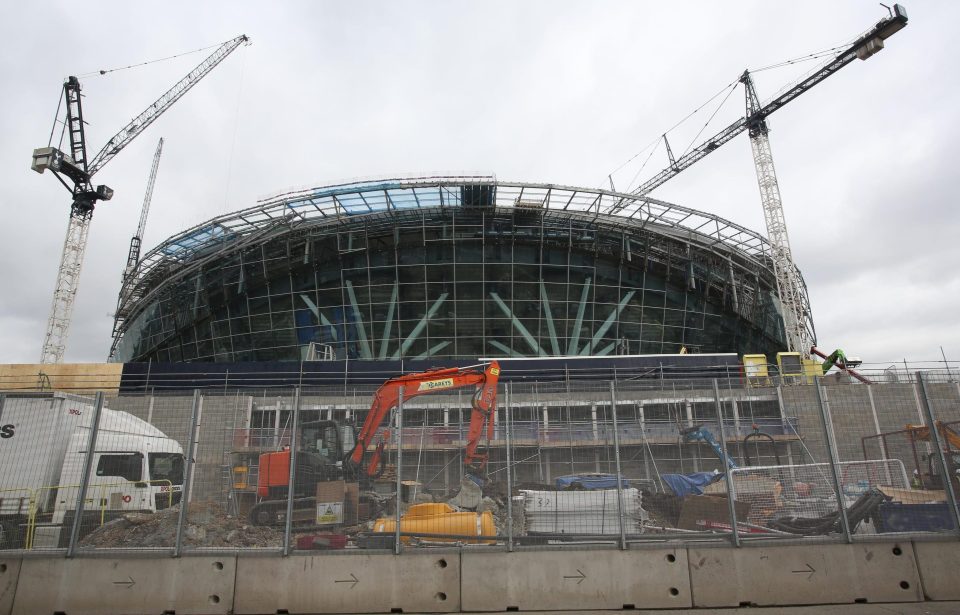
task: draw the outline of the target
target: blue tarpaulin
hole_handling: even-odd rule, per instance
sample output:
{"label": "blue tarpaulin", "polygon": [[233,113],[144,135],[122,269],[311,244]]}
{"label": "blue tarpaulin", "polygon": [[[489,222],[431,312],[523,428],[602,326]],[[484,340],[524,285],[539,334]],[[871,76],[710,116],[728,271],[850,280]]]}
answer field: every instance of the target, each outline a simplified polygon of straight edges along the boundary
{"label": "blue tarpaulin", "polygon": [[[617,476],[614,474],[590,473],[585,473],[556,477],[556,484],[557,488],[564,489],[569,488],[574,485],[579,485],[579,488],[590,490],[597,489],[613,489],[617,488]],[[626,478],[621,477],[621,484],[624,489],[629,488],[629,483]]]}
{"label": "blue tarpaulin", "polygon": [[698,472],[687,474],[662,474],[661,478],[677,496],[682,497],[690,495],[703,495],[703,487],[723,478],[724,474],[719,472]]}

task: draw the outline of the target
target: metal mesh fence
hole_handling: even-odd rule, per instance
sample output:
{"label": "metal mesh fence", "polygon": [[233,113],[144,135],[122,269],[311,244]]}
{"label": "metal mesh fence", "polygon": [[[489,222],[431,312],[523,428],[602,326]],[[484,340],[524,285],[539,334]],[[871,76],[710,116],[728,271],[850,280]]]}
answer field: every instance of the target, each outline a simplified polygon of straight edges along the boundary
{"label": "metal mesh fence", "polygon": [[[960,452],[960,385],[953,379],[920,375],[912,381],[865,385],[832,379],[744,386],[738,379],[711,380],[675,387],[630,381],[500,382],[495,409],[487,415],[476,408],[473,387],[376,402],[374,385],[293,389],[165,391],[117,395],[13,392],[0,395],[0,549],[72,554],[106,550],[155,551],[166,555],[215,550],[264,550],[284,553],[334,549],[408,551],[452,546],[473,549],[611,546],[620,548],[666,540],[711,540],[740,545],[743,541],[781,539],[872,540],[885,535],[957,535]],[[355,446],[364,422],[371,423],[364,447]]]}

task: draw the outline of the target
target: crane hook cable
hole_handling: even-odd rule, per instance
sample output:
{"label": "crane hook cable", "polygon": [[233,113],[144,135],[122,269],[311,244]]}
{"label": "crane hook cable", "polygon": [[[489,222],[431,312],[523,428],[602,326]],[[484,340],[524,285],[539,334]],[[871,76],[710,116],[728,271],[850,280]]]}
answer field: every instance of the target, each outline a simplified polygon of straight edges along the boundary
{"label": "crane hook cable", "polygon": [[[58,91],[58,104],[53,123],[50,135],[47,146],[50,147],[57,123],[59,122],[59,115],[63,100],[62,92]],[[63,130],[62,128],[61,137],[61,144],[62,142],[62,138]]]}
{"label": "crane hook cable", "polygon": [[[740,81],[737,79],[726,85],[718,91],[701,105],[692,111],[664,132],[663,134],[667,134],[674,130],[693,116],[723,93],[730,87]],[[662,138],[662,135],[653,141],[614,170],[611,174],[617,173],[619,171],[650,148],[657,145]]]}
{"label": "crane hook cable", "polygon": [[726,103],[729,98],[735,90],[737,84],[735,83],[731,85],[727,94],[704,124],[700,130],[690,142],[687,147],[681,155],[681,157],[685,156],[695,144],[706,129]]}
{"label": "crane hook cable", "polygon": [[751,74],[790,65],[800,63],[833,54],[837,52],[848,48],[852,42],[833,47],[794,58],[786,60],[755,69],[750,70]]}
{"label": "crane hook cable", "polygon": [[204,51],[221,46],[223,43],[216,44],[162,58],[142,62],[120,67],[109,69],[103,69],[78,75],[78,78],[82,78],[94,76],[102,76],[114,72],[140,67],[181,57]]}

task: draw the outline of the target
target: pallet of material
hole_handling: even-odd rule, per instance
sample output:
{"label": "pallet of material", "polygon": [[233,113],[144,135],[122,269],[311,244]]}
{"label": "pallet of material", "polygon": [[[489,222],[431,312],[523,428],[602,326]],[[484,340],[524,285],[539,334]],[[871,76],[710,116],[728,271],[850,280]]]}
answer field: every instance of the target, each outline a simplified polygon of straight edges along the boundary
{"label": "pallet of material", "polygon": [[[529,534],[560,534],[617,535],[620,530],[617,489],[605,490],[559,491],[521,491],[524,501],[525,526]],[[622,502],[622,511],[625,533],[630,534],[641,534],[643,521],[648,517],[642,507],[640,491],[634,488],[623,489]]]}
{"label": "pallet of material", "polygon": [[[737,503],[742,502],[750,505],[750,516],[747,521],[755,524],[762,525],[780,508],[782,487],[779,482],[764,476],[742,476],[734,474],[733,478]],[[706,495],[727,497],[727,490],[725,481],[719,481],[710,485],[703,490]]]}

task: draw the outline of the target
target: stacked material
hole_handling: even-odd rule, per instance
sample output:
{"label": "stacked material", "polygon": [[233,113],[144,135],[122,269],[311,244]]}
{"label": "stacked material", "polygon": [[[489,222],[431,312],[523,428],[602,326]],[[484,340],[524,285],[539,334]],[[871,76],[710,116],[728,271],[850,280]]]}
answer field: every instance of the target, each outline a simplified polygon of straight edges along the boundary
{"label": "stacked material", "polygon": [[[528,534],[616,535],[620,532],[617,489],[603,490],[575,491],[521,491],[524,499],[525,524]],[[641,506],[641,496],[638,488],[623,489],[622,498],[622,511],[625,534],[639,534],[642,530],[642,523],[648,516]]]}
{"label": "stacked material", "polygon": [[[735,472],[732,475],[737,502],[750,504],[750,514],[747,521],[754,524],[762,525],[781,508],[781,502],[782,487],[781,483],[766,476],[758,475],[751,475]],[[720,481],[710,485],[703,490],[706,495],[727,496],[727,487],[725,481]]]}

